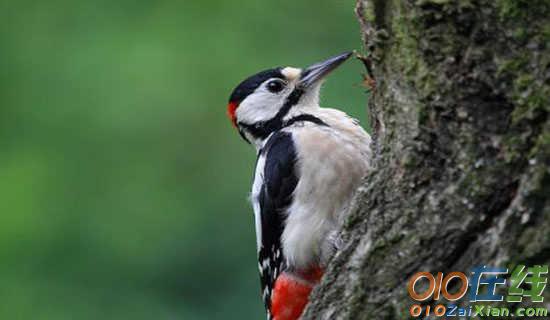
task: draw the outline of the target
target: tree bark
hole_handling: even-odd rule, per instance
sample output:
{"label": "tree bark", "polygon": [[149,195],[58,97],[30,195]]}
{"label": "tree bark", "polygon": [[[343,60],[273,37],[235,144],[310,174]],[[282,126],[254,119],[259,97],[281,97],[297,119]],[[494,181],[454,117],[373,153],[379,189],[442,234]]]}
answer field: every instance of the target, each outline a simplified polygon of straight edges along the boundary
{"label": "tree bark", "polygon": [[[303,319],[408,319],[411,303],[405,286],[410,276],[419,271],[466,272],[479,265],[502,266],[545,264],[550,262],[550,75],[550,0],[358,0],[356,8],[366,49],[372,62],[372,75],[376,83],[368,102],[375,150],[375,170],[363,181],[342,234],[345,244],[332,260],[321,283],[313,293]],[[545,291],[545,303],[550,300],[548,287]]]}

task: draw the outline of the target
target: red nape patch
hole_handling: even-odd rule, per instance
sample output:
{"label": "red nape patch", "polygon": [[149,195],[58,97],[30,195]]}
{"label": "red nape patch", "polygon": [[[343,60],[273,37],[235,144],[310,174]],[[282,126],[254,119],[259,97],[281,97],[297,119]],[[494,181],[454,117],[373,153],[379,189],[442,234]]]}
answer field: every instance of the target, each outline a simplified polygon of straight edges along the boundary
{"label": "red nape patch", "polygon": [[238,106],[239,105],[235,102],[230,102],[227,107],[227,112],[228,116],[232,123],[234,127],[237,127],[236,120],[236,110]]}
{"label": "red nape patch", "polygon": [[309,296],[314,286],[319,280],[322,275],[322,271],[316,268],[314,270],[303,273],[299,273],[296,275],[290,275],[286,273],[281,274],[277,279],[273,291],[271,303],[271,313],[273,317],[273,320],[297,320],[301,315],[308,301]]}

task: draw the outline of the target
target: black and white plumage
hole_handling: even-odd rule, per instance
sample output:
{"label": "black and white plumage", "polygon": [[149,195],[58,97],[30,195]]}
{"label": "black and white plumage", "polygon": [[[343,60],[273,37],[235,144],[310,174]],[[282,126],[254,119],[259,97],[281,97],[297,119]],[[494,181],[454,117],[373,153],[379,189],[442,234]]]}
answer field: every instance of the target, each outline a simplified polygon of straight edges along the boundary
{"label": "black and white plumage", "polygon": [[336,249],[336,233],[346,214],[357,187],[370,168],[370,136],[359,126],[358,122],[339,110],[319,107],[319,92],[322,81],[327,74],[349,58],[352,53],[346,53],[314,65],[304,70],[290,67],[270,69],[259,73],[245,80],[233,91],[228,108],[230,117],[244,139],[255,146],[258,155],[251,197],[255,216],[258,256],[263,298],[270,318],[274,286],[280,275],[284,273],[299,282],[308,283],[307,272],[317,268],[323,268]]}
{"label": "black and white plumage", "polygon": [[297,160],[296,150],[290,133],[279,131],[272,135],[264,147],[260,150],[258,172],[257,178],[254,183],[259,186],[259,190],[254,190],[256,197],[253,201],[258,203],[259,209],[259,215],[256,219],[260,225],[257,231],[257,236],[260,241],[258,248],[258,258],[260,266],[260,272],[263,300],[268,308],[273,285],[280,272],[286,267],[281,245],[281,239],[284,229],[286,210],[291,204],[293,193],[298,181],[295,165]]}

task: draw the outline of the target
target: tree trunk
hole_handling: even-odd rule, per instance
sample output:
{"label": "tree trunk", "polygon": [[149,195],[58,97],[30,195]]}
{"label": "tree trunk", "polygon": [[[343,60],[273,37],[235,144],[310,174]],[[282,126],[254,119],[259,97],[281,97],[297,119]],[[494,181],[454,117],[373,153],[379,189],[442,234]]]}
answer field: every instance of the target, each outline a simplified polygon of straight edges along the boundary
{"label": "tree trunk", "polygon": [[[376,82],[368,103],[376,153],[374,161],[375,169],[365,180],[342,233],[345,245],[333,259],[321,284],[313,293],[303,319],[408,319],[412,301],[406,290],[407,280],[417,271],[442,272],[461,271],[467,273],[475,266],[483,265],[505,267],[520,264],[548,264],[550,257],[550,80],[550,0],[359,0],[356,7],[364,43],[372,61],[372,76]],[[550,300],[548,287],[545,291],[546,303]]]}

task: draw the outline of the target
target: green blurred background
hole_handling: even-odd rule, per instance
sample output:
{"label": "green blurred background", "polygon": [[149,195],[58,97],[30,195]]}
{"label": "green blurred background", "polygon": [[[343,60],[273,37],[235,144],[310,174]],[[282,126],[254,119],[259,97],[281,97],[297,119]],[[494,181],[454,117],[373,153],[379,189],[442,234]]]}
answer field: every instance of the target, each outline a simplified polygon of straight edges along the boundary
{"label": "green blurred background", "polygon": [[[226,118],[226,101],[232,89],[245,77],[263,69],[280,65],[304,66],[343,51],[360,48],[359,29],[353,13],[354,1],[256,1],[54,1],[0,1],[0,319],[225,319],[264,319],[259,293],[252,210],[247,201],[255,158],[253,149],[242,141]],[[323,92],[324,106],[338,106],[365,122],[365,95],[360,85],[362,67],[358,61],[350,61],[331,76]]]}

